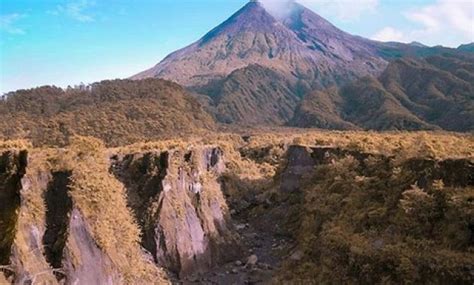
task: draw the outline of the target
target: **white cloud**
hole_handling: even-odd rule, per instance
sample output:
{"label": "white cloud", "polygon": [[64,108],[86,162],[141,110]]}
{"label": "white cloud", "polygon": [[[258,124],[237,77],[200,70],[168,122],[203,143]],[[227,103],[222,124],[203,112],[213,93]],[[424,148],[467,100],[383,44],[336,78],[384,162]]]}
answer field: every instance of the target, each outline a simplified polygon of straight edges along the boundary
{"label": "white cloud", "polygon": [[385,42],[394,41],[399,42],[403,42],[405,38],[405,36],[402,31],[400,31],[392,27],[386,27],[381,30],[371,37],[374,40]]}
{"label": "white cloud", "polygon": [[421,29],[416,30],[411,33],[410,37],[413,38],[417,37],[426,42],[432,42],[437,39],[442,38],[446,39],[442,44],[450,45],[450,40],[454,38],[462,39],[466,42],[474,42],[474,1],[470,0],[438,0],[436,3],[409,11],[405,14],[408,19],[420,25]]}
{"label": "white cloud", "polygon": [[72,0],[64,5],[58,5],[55,10],[49,12],[50,14],[57,15],[65,15],[71,17],[71,18],[80,22],[90,22],[94,21],[94,17],[88,13],[91,7],[95,5],[95,3],[91,1],[87,0]]}
{"label": "white cloud", "polygon": [[317,12],[324,12],[325,15],[330,15],[344,21],[349,21],[360,18],[363,14],[375,12],[379,4],[379,0],[357,0],[356,2],[352,0],[277,0],[260,0],[266,8],[277,14],[282,14],[289,11],[287,4],[293,2],[297,2]]}
{"label": "white cloud", "polygon": [[16,13],[12,13],[14,14],[0,15],[0,30],[7,32],[5,33],[14,34],[25,34],[24,30],[16,26],[16,24],[20,19],[25,17],[25,15]]}
{"label": "white cloud", "polygon": [[474,1],[470,0],[438,0],[435,3],[410,10],[403,13],[407,19],[417,26],[410,30],[398,30],[392,27],[386,27],[381,30],[371,37],[373,39],[383,41],[394,41],[409,42],[416,41],[431,45],[443,45],[452,47],[456,47],[461,43],[465,43],[474,42]]}

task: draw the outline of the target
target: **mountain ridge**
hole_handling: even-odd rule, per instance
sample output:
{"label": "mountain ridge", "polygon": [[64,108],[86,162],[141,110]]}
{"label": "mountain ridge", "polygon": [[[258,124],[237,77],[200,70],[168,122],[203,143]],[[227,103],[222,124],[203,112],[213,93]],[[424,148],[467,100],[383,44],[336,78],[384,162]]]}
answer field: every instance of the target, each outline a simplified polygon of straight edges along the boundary
{"label": "mountain ridge", "polygon": [[16,139],[23,138],[31,140],[35,145],[66,145],[72,136],[77,135],[93,136],[106,141],[111,145],[121,145],[142,140],[161,139],[217,128],[211,115],[204,111],[196,99],[192,97],[186,89],[174,83],[160,79],[147,79],[142,81],[126,80],[109,80],[78,88],[63,89],[50,86],[46,86],[9,93],[0,103],[0,138]]}
{"label": "mountain ridge", "polygon": [[289,125],[300,127],[315,127],[333,129],[407,130],[444,130],[466,132],[472,131],[474,124],[474,57],[456,56],[431,56],[425,59],[404,58],[393,61],[379,77],[365,77],[340,88],[334,88],[312,93],[300,102]]}

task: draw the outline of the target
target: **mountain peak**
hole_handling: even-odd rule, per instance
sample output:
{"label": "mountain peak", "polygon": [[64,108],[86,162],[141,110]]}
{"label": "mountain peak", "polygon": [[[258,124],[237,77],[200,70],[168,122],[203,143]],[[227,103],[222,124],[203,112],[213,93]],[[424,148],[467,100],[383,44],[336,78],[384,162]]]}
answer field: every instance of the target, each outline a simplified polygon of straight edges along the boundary
{"label": "mountain peak", "polygon": [[153,68],[137,75],[133,78],[159,77],[172,80],[189,87],[202,87],[229,76],[235,70],[247,67],[252,64],[257,64],[277,71],[291,80],[297,81],[303,79],[314,87],[326,86],[348,80],[359,75],[369,75],[379,73],[386,66],[386,62],[379,57],[369,40],[353,36],[338,29],[326,20],[310,10],[294,1],[288,0],[274,5],[254,0],[249,2],[225,21],[213,29],[196,42],[183,49],[174,52]]}
{"label": "mountain peak", "polygon": [[232,36],[241,31],[256,31],[269,30],[276,21],[274,17],[269,13],[266,10],[260,2],[256,0],[252,0],[243,7],[224,22],[205,35],[200,41],[201,45],[210,41],[221,34],[225,34],[229,36]]}

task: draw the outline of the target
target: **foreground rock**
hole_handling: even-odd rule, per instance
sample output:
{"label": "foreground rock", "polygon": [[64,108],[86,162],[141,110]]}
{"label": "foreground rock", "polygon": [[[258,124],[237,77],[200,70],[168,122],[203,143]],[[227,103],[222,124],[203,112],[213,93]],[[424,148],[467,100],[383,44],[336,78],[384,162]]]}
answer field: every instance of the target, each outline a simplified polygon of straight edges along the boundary
{"label": "foreground rock", "polygon": [[[13,148],[0,150],[0,283],[29,284],[163,284],[170,282],[189,284],[239,284],[310,283],[316,280],[326,283],[364,280],[368,284],[406,280],[421,283],[445,284],[450,280],[458,284],[471,284],[473,263],[470,251],[473,229],[472,201],[474,185],[474,164],[471,158],[434,158],[429,155],[376,154],[345,147],[306,146],[280,143],[277,151],[266,145],[231,150],[229,145],[180,144],[174,141],[142,146],[131,146],[118,149],[107,149],[97,140],[79,137],[66,149],[29,149]],[[275,172],[267,171],[270,164],[275,166]]]}
{"label": "foreground rock", "polygon": [[223,153],[219,148],[210,146],[191,149],[187,151],[172,150],[168,151],[131,154],[120,158],[116,156],[113,165],[113,171],[117,176],[127,187],[129,205],[133,210],[142,228],[142,245],[151,253],[156,262],[182,277],[192,274],[203,273],[215,266],[234,259],[240,256],[239,244],[233,228],[227,206],[217,179],[225,168]]}
{"label": "foreground rock", "polygon": [[[2,277],[14,284],[84,284],[156,283],[161,284],[166,283],[163,272],[147,260],[138,243],[138,231],[123,199],[119,182],[109,177],[106,161],[93,153],[82,153],[80,158],[71,152],[59,151],[55,153],[51,152],[49,158],[53,160],[65,158],[63,162],[53,166],[51,161],[47,161],[41,152],[7,151],[0,154],[0,201],[1,205],[0,226],[1,235],[0,248]],[[75,166],[71,168],[65,162],[74,160]],[[107,182],[107,188],[102,188],[100,181]],[[86,169],[83,161],[87,161]]]}

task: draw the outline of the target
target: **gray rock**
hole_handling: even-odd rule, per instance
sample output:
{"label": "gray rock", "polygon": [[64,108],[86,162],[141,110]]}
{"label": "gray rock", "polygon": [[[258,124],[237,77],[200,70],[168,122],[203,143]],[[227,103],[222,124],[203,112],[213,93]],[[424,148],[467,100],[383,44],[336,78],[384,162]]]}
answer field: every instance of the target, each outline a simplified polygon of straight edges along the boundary
{"label": "gray rock", "polygon": [[252,267],[256,265],[258,261],[258,259],[257,255],[253,254],[254,255],[249,256],[247,260],[246,267]]}
{"label": "gray rock", "polygon": [[246,225],[244,224],[236,224],[235,226],[236,230],[242,230],[246,228]]}
{"label": "gray rock", "polygon": [[272,268],[272,266],[266,263],[259,263],[259,267],[265,270],[271,270]]}
{"label": "gray rock", "polygon": [[291,255],[290,258],[290,259],[294,261],[298,261],[302,260],[302,259],[304,255],[303,251],[299,250],[294,251]]}

